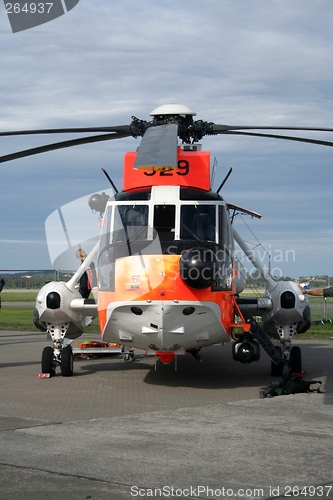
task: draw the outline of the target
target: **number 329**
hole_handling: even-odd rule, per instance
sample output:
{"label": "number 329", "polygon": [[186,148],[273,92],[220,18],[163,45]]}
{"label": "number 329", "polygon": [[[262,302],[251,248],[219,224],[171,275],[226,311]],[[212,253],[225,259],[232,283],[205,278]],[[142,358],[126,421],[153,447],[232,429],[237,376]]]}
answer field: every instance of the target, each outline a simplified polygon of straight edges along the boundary
{"label": "number 329", "polygon": [[[179,161],[178,162],[178,171],[176,171],[176,174],[180,176],[185,176],[189,174],[190,166],[188,161],[186,160],[181,160]],[[158,171],[160,176],[173,176],[174,169],[172,168],[166,167],[161,170],[157,171],[158,170],[154,170],[150,172],[144,172],[144,175],[151,176],[155,175]]]}

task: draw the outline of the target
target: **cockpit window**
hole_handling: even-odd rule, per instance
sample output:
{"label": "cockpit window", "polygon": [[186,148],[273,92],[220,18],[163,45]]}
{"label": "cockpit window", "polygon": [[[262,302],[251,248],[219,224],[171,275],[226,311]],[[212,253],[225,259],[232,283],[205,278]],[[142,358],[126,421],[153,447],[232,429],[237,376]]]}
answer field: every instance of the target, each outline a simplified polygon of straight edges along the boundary
{"label": "cockpit window", "polygon": [[160,239],[165,240],[163,241],[170,240],[168,241],[174,240],[175,234],[175,217],[176,209],[175,205],[154,205],[154,220],[153,225],[154,229],[157,233]]}
{"label": "cockpit window", "polygon": [[215,242],[216,224],[216,209],[214,205],[183,205],[181,208],[180,233],[180,239],[190,240],[205,241]]}
{"label": "cockpit window", "polygon": [[115,208],[114,231],[113,238],[113,242],[143,240],[147,240],[148,224],[148,206],[144,205],[117,205]]}

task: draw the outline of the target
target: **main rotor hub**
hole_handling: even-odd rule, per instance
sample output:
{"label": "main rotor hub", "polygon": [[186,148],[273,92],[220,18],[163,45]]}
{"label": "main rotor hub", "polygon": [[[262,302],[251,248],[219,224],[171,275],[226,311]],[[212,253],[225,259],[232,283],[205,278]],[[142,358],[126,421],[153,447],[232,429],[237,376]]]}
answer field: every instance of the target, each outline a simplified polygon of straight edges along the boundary
{"label": "main rotor hub", "polygon": [[150,114],[154,119],[150,122],[140,120],[136,117],[132,117],[131,130],[132,136],[135,137],[143,136],[148,127],[176,123],[178,126],[178,137],[186,144],[196,143],[201,140],[202,137],[210,133],[211,125],[213,124],[201,120],[194,122],[192,117],[196,115],[196,113],[188,107],[180,104],[167,104],[155,108]]}
{"label": "main rotor hub", "polygon": [[167,104],[158,107],[153,110],[150,114],[150,116],[164,116],[168,115],[185,117],[186,116],[195,116],[196,114],[195,112],[188,107],[180,104]]}
{"label": "main rotor hub", "polygon": [[193,117],[197,114],[188,107],[180,104],[168,104],[157,107],[150,114],[153,118],[152,126],[174,123],[178,124],[178,135],[181,140],[185,143],[190,143],[193,136]]}
{"label": "main rotor hub", "polygon": [[177,104],[167,104],[154,109],[150,114],[153,118],[152,126],[173,123],[178,124],[179,135],[182,136],[182,129],[188,129],[193,123],[193,116],[197,114],[186,106],[181,105]]}

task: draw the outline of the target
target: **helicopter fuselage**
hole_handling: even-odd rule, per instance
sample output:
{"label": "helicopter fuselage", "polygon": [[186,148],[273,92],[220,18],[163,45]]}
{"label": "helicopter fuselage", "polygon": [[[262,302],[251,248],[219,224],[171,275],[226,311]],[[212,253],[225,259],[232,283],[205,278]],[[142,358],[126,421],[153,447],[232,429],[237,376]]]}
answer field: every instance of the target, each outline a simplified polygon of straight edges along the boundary
{"label": "helicopter fuselage", "polygon": [[103,340],[146,350],[150,354],[161,355],[168,352],[182,354],[189,350],[230,340],[234,316],[235,272],[233,266],[233,243],[230,221],[225,201],[217,194],[210,190],[209,167],[209,152],[179,150],[179,170],[133,171],[134,154],[127,154],[125,161],[124,190],[109,201],[105,211],[101,235],[98,262],[98,312]]}

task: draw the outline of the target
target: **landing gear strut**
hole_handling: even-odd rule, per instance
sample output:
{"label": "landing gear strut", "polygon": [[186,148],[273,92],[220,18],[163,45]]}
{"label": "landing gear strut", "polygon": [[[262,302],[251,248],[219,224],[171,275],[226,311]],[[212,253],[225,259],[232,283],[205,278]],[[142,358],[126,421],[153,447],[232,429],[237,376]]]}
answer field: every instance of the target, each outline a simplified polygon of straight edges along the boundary
{"label": "landing gear strut", "polygon": [[199,353],[200,349],[200,348],[198,349],[191,349],[186,351],[188,352],[197,360],[195,361],[202,362],[202,359]]}
{"label": "landing gear strut", "polygon": [[[297,331],[297,324],[293,323],[288,325],[276,325],[276,329],[278,333],[281,346],[275,346],[261,328],[250,313],[246,309],[243,313],[244,317],[251,325],[251,334],[255,334],[256,340],[271,358],[271,376],[282,376],[286,370],[289,373],[302,373],[302,366],[301,351],[298,345],[291,347],[291,342],[294,335]],[[243,341],[246,336],[245,334],[241,334],[239,340]],[[237,356],[233,356],[237,361]]]}

